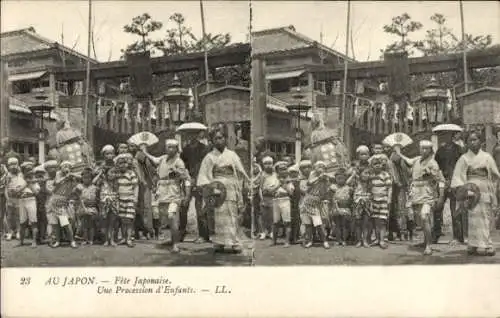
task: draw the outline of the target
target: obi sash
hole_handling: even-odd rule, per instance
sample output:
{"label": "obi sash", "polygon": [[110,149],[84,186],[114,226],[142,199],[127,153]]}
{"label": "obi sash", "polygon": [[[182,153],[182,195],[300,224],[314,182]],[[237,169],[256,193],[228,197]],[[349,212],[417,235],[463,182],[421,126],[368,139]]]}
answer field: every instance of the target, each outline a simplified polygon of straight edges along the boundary
{"label": "obi sash", "polygon": [[220,166],[215,166],[213,169],[213,174],[214,178],[219,177],[223,177],[234,176],[234,172],[235,173],[232,167],[230,166],[226,166],[218,167]]}

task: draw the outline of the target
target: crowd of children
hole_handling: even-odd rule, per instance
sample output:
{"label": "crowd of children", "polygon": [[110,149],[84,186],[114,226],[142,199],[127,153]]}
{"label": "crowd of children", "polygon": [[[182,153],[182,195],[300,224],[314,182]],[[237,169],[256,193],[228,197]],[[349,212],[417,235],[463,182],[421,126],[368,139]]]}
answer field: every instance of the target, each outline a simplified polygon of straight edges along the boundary
{"label": "crowd of children", "polygon": [[[4,158],[1,168],[0,181],[2,188],[2,205],[3,232],[6,240],[17,238],[22,246],[29,235],[32,247],[46,243],[55,248],[60,246],[61,242],[68,242],[73,249],[78,247],[77,240],[81,240],[81,245],[92,245],[98,241],[107,247],[122,244],[132,247],[137,234],[134,227],[139,197],[139,178],[133,163],[134,157],[128,150],[128,144],[120,144],[115,152],[115,147],[108,145],[104,146],[101,152],[104,159],[101,165],[93,168],[88,167],[78,174],[72,172],[72,163],[68,161],[49,160],[37,167],[34,159],[20,163],[19,158],[15,156]],[[159,239],[162,226],[157,202],[158,193],[154,192],[153,201],[153,235]],[[166,145],[178,149],[177,140],[168,140]]]}
{"label": "crowd of children", "polygon": [[[386,242],[389,235],[389,216],[393,199],[393,186],[395,175],[392,159],[387,154],[387,149],[394,153],[392,148],[377,144],[370,150],[368,146],[363,145],[356,148],[356,159],[347,167],[340,167],[333,173],[326,173],[326,162],[303,160],[296,164],[291,164],[284,161],[275,162],[270,155],[254,161],[254,169],[257,173],[255,185],[256,191],[254,202],[257,211],[256,236],[262,240],[270,238],[275,246],[280,237],[285,237],[284,247],[301,242],[306,249],[312,246],[314,242],[321,242],[324,248],[329,249],[332,240],[339,246],[350,244],[360,247],[378,246],[384,250],[389,246]],[[405,202],[398,213],[405,223],[404,232],[396,234],[402,240],[413,240],[415,225],[412,209]]]}

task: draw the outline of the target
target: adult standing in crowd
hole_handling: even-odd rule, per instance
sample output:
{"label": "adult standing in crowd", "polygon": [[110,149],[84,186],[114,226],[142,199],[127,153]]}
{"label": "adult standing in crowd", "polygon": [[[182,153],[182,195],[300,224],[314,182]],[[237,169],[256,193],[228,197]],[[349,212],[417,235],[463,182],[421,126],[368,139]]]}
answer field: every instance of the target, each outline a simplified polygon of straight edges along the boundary
{"label": "adult standing in crowd", "polygon": [[203,206],[203,197],[201,189],[202,188],[196,187],[198,174],[200,169],[201,162],[208,152],[208,146],[201,141],[204,137],[205,131],[202,131],[191,134],[189,143],[183,148],[180,156],[184,163],[192,179],[191,183],[192,185],[190,197],[188,199],[188,204],[182,207],[180,215],[180,237],[182,242],[186,234],[187,223],[189,207],[191,200],[194,196],[195,202],[195,206],[199,236],[196,240],[197,243],[208,242],[210,238],[210,233],[213,229],[208,220],[214,219],[208,216],[214,212]]}
{"label": "adult standing in crowd", "polygon": [[140,232],[148,238],[154,235],[152,220],[153,219],[152,212],[152,192],[155,182],[155,166],[148,157],[146,157],[144,153],[138,149],[137,145],[129,142],[129,151],[133,157],[132,163],[134,171],[136,172],[139,182],[139,189],[138,204],[136,216],[134,223],[135,227],[135,236],[138,240]]}
{"label": "adult standing in crowd", "polygon": [[197,181],[197,186],[205,188],[204,193],[208,195],[215,186],[216,182],[222,184],[225,189],[225,195],[224,200],[220,206],[215,207],[214,213],[215,223],[215,233],[212,240],[215,246],[216,251],[223,251],[225,247],[229,247],[235,252],[242,252],[242,239],[239,222],[239,215],[244,211],[243,201],[242,180],[247,183],[251,181],[244,169],[242,162],[235,152],[227,148],[227,133],[223,127],[216,127],[211,131],[210,136],[214,149],[209,152],[202,161],[201,164]]}
{"label": "adult standing in crowd", "polygon": [[[460,157],[465,151],[461,132],[454,132],[450,141],[439,147],[435,155],[435,159],[446,180],[445,195],[445,201],[449,198],[452,224],[453,237],[449,244],[455,245],[457,242],[464,243],[467,231],[466,215],[456,215],[456,198],[455,193],[450,186],[451,181],[456,164]],[[434,214],[433,239],[434,244],[436,244],[442,234],[443,213],[444,205],[435,210]]]}
{"label": "adult standing in crowd", "polygon": [[468,226],[468,250],[469,254],[495,256],[495,249],[492,242],[491,233],[493,229],[493,209],[497,203],[495,184],[500,178],[500,173],[492,156],[481,149],[481,134],[475,131],[469,133],[467,140],[468,151],[460,157],[455,167],[450,186],[459,190],[462,194],[460,199],[462,208],[467,210]]}

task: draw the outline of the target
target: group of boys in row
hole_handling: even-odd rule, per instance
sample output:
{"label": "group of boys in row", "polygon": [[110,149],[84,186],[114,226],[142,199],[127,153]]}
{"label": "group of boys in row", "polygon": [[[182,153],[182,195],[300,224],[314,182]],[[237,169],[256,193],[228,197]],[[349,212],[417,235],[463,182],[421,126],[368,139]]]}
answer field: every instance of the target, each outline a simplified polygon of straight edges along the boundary
{"label": "group of boys in row", "polygon": [[[441,235],[442,212],[454,165],[463,152],[459,152],[451,168],[451,174],[448,170],[445,178],[435,158],[432,143],[426,139],[419,143],[420,155],[415,158],[408,158],[402,154],[399,146],[393,147],[376,143],[370,148],[362,144],[356,150],[356,158],[349,167],[339,167],[327,174],[327,164],[322,161],[303,160],[296,164],[291,164],[284,161],[275,162],[271,156],[262,155],[254,161],[254,171],[258,171],[254,186],[255,192],[254,205],[257,209],[257,236],[262,240],[270,238],[275,246],[280,237],[285,237],[284,247],[301,242],[305,248],[311,247],[315,241],[320,241],[325,249],[331,248],[329,241],[334,240],[337,245],[346,246],[348,242],[358,247],[378,246],[383,249],[388,248],[387,240],[392,241],[396,237],[401,240],[413,240],[416,227],[422,227],[424,238],[424,255],[432,254],[431,244],[435,244]],[[283,226],[285,235],[280,235],[280,231]]]}
{"label": "group of boys in row", "polygon": [[[78,246],[75,239],[78,234],[83,240],[83,245],[91,245],[98,239],[105,245],[115,246],[121,243],[133,248],[133,241],[142,234],[148,238],[152,236],[159,240],[162,227],[167,226],[171,229],[173,251],[178,251],[177,243],[183,240],[184,232],[179,233],[179,213],[182,208],[187,206],[191,196],[190,190],[192,181],[189,172],[179,154],[179,145],[176,139],[166,140],[166,155],[158,158],[150,155],[145,147],[138,147],[132,144],[120,144],[116,149],[110,145],[103,146],[102,151],[103,163],[93,169],[87,166],[80,174],[73,173],[71,161],[50,159],[37,167],[34,159],[20,163],[19,156],[4,156],[1,167],[0,182],[2,193],[2,216],[5,238],[10,241],[15,236],[23,246],[29,227],[33,247],[46,242],[53,248],[60,246],[62,237],[66,239],[74,249]],[[147,217],[143,211],[148,208],[152,209],[152,229],[146,225]],[[136,153],[141,153],[143,161],[148,163],[142,171],[138,166]],[[144,202],[144,190],[149,187],[152,194],[150,202]],[[149,186],[144,173],[149,173]]]}

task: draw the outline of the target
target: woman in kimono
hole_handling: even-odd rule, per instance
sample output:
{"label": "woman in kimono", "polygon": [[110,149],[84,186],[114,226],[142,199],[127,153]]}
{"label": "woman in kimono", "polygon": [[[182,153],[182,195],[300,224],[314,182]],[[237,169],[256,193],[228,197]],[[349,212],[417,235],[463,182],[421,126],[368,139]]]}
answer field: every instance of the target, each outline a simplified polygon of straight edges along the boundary
{"label": "woman in kimono", "polygon": [[494,208],[497,204],[497,200],[495,194],[495,183],[500,177],[500,173],[492,156],[481,149],[481,142],[479,133],[472,131],[468,137],[468,151],[460,157],[455,167],[451,183],[452,188],[464,187],[467,188],[467,184],[474,184],[479,188],[480,192],[479,202],[468,210],[468,250],[469,254],[495,256],[495,250],[492,243],[491,232],[494,227]]}
{"label": "woman in kimono", "polygon": [[226,196],[224,201],[221,206],[215,208],[215,235],[211,238],[215,246],[215,251],[223,251],[225,247],[229,247],[235,252],[241,252],[241,239],[239,233],[239,228],[238,215],[244,211],[242,188],[242,180],[247,183],[251,182],[238,155],[233,151],[228,149],[226,145],[227,135],[222,127],[216,127],[210,134],[211,140],[214,147],[212,151],[208,153],[202,161],[197,181],[197,186],[207,189],[213,182],[219,182],[223,184],[226,190]]}

